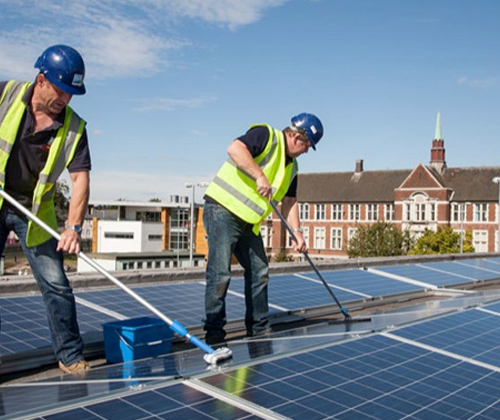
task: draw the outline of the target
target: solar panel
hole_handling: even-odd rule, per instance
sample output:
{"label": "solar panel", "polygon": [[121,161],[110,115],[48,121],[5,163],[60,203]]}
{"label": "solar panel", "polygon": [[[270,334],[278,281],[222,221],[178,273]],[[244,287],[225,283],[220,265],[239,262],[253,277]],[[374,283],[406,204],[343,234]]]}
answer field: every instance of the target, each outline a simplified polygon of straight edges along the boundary
{"label": "solar panel", "polygon": [[[492,279],[498,277],[498,273],[495,273],[478,268],[470,266],[453,261],[447,261],[443,262],[437,262],[421,264],[424,267],[445,273],[461,276],[464,278],[468,278],[472,281]],[[463,280],[462,283],[466,283]]]}
{"label": "solar panel", "polygon": [[[169,357],[170,365],[149,370],[138,362],[136,374],[140,378],[151,377],[140,381],[144,386],[126,389],[132,379],[127,379],[117,366],[114,375],[108,369],[91,371],[87,381],[74,387],[68,382],[69,395],[64,395],[65,379],[59,384],[40,384],[42,388],[28,387],[23,391],[47,401],[65,400],[72,405],[70,409],[58,408],[56,413],[37,417],[41,419],[84,418],[95,419],[210,418],[258,418],[255,409],[292,419],[442,419],[494,419],[500,412],[500,369],[496,352],[499,347],[496,328],[500,327],[500,316],[491,312],[500,307],[500,301],[481,308],[465,310],[381,333],[366,330],[360,338],[346,340],[347,332],[342,341],[314,334],[320,329],[306,331],[303,338],[309,344],[294,345],[294,337],[234,343],[234,361],[218,369],[204,370],[199,350],[183,355]],[[10,403],[10,395],[16,388],[0,389],[4,402]],[[26,410],[26,399],[19,388],[17,399],[22,410]],[[172,383],[177,375],[187,378],[182,384]],[[338,331],[339,326],[323,326],[324,330]],[[188,366],[192,356],[197,359],[196,366]],[[167,383],[155,382],[154,375],[159,382],[167,374]],[[179,404],[162,401],[165,396]],[[121,377],[126,381],[113,382],[113,378]],[[105,399],[98,401],[93,400],[97,394]],[[474,363],[464,357],[473,357],[479,363]],[[287,339],[291,345],[287,348],[284,344]],[[460,354],[462,340],[465,350]],[[251,347],[260,347],[258,352]],[[151,359],[158,363],[162,359]]]}
{"label": "solar panel", "polygon": [[[199,326],[204,315],[204,284],[191,282],[189,283],[155,285],[130,288],[135,292],[160,311],[170,318],[175,319],[187,326]],[[136,301],[122,290],[117,289],[77,292],[77,296],[90,302],[119,313],[127,318],[131,318],[150,315],[149,310]],[[231,319],[241,319],[244,315],[244,301],[240,297],[229,295],[226,301],[227,311]]]}
{"label": "solar panel", "polygon": [[469,283],[475,280],[472,278],[454,274],[443,270],[432,270],[431,268],[424,265],[416,264],[418,265],[409,265],[387,266],[377,267],[377,271],[384,272],[429,284],[433,286],[440,287]]}
{"label": "solar panel", "polygon": [[[2,321],[2,325],[0,333],[0,355],[3,356],[17,354],[33,350],[51,347],[50,334],[47,324],[46,311],[45,305],[40,295],[33,295],[22,297],[8,297],[0,298],[0,304]],[[81,305],[77,303],[77,311],[79,324],[81,333],[84,338],[96,332],[102,330],[101,323],[113,320],[113,318],[105,315],[93,309]]]}
{"label": "solar panel", "polygon": [[481,412],[494,412],[500,408],[500,374],[492,371],[378,335],[306,353],[307,358],[300,354],[295,356],[243,368],[202,379],[209,385],[254,402],[278,413],[294,419],[318,419],[322,418],[343,419],[444,419],[471,418]]}
{"label": "solar panel", "polygon": [[[269,301],[270,305],[274,305],[287,310],[296,310],[318,306],[332,304],[332,299],[325,288],[323,284],[288,274],[289,275],[282,275],[272,276],[269,282]],[[360,296],[347,291],[337,290],[333,290],[335,294],[341,302],[359,300]],[[232,280],[231,287],[239,293],[243,293],[244,287],[244,281],[236,281]],[[306,273],[307,277],[314,280],[316,279],[314,273]]]}
{"label": "solar panel", "polygon": [[395,335],[421,343],[462,356],[500,367],[500,313],[496,314],[475,309],[461,312],[441,318],[424,322],[408,327],[394,331]]}
{"label": "solar panel", "polygon": [[251,420],[260,418],[235,406],[210,396],[183,384],[177,383],[150,390],[135,392],[111,400],[87,405],[66,411],[37,417],[38,420],[101,420],[105,419],[114,420],[165,419],[188,420],[192,419]]}
{"label": "solar panel", "polygon": [[468,265],[486,270],[500,275],[500,261],[498,262],[493,261],[490,259],[481,259],[475,258],[477,259],[466,259],[456,260],[457,264],[463,264]]}
{"label": "solar panel", "polygon": [[326,281],[330,284],[356,292],[368,295],[372,297],[391,296],[389,295],[411,292],[422,289],[422,287],[389,278],[364,270],[338,270],[326,272],[324,276]]}

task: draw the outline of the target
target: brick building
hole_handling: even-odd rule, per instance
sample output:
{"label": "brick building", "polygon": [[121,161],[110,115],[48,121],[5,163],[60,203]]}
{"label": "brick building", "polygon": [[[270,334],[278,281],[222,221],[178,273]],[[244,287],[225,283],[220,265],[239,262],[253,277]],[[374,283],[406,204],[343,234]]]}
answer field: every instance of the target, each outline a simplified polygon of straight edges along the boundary
{"label": "brick building", "polygon": [[[299,174],[298,200],[300,204],[300,215],[311,258],[339,258],[347,255],[345,250],[349,240],[356,231],[358,225],[370,225],[378,220],[393,223],[403,229],[408,229],[415,235],[421,234],[426,228],[436,231],[439,226],[451,226],[456,232],[470,231],[476,252],[495,252],[498,248],[498,220],[499,184],[494,183],[493,179],[500,176],[500,167],[466,167],[448,168],[446,164],[444,142],[441,133],[441,121],[438,113],[435,136],[432,142],[429,165],[419,164],[413,169],[399,170],[364,171],[363,160],[356,161],[354,172],[311,173]],[[264,241],[270,253],[275,254],[289,239],[277,216],[263,224],[262,231]]]}

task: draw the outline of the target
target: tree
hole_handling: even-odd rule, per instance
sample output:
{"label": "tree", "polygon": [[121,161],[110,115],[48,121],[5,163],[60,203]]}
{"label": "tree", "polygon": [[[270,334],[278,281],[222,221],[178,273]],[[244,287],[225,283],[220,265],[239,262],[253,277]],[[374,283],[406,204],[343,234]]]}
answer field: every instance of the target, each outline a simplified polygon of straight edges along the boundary
{"label": "tree", "polygon": [[289,262],[293,260],[292,256],[290,255],[289,254],[286,248],[282,248],[279,253],[277,253],[274,257],[274,261],[277,262]]}
{"label": "tree", "polygon": [[[450,226],[446,227],[439,227],[437,232],[427,229],[424,231],[423,235],[418,238],[409,253],[411,255],[445,254],[452,253],[460,253],[460,240],[461,236],[459,232],[455,232]],[[466,231],[464,236],[463,247],[463,253],[475,252],[472,243],[472,236],[470,231]]]}
{"label": "tree", "polygon": [[58,225],[63,225],[67,217],[69,206],[70,192],[70,188],[65,180],[58,180],[55,185],[54,202],[57,220]]}
{"label": "tree", "polygon": [[358,225],[357,232],[350,240],[347,249],[349,258],[362,257],[391,256],[406,255],[411,247],[412,243],[412,239],[409,231],[402,232],[398,227],[390,223],[378,221],[374,224],[369,226]]}

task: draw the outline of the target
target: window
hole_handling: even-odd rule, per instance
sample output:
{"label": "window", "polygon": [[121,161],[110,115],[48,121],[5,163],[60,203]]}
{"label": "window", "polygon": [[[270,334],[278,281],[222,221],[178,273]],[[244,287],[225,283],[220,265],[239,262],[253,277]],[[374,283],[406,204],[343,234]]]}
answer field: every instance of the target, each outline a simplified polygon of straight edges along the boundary
{"label": "window", "polygon": [[336,250],[341,250],[342,248],[342,229],[336,228],[332,228],[331,231],[331,249]]}
{"label": "window", "polygon": [[186,250],[188,249],[189,237],[188,233],[180,232],[173,232],[173,230],[170,234],[170,249],[173,250]]}
{"label": "window", "polygon": [[419,202],[415,203],[415,216],[414,220],[418,222],[425,221],[426,219],[425,214],[426,216],[426,204],[424,203],[417,203]]}
{"label": "window", "polygon": [[[487,221],[487,204],[485,203],[481,203],[477,204],[474,204],[474,221],[479,222],[483,222]],[[476,250],[477,252],[477,247]]]}
{"label": "window", "polygon": [[409,200],[404,203],[404,216],[403,220],[412,222],[423,223],[437,220],[437,204],[435,200],[430,198],[426,195],[422,193],[418,193],[413,195]]}
{"label": "window", "polygon": [[307,227],[305,228],[303,228],[303,237],[305,242],[308,247],[309,247],[309,228]]}
{"label": "window", "polygon": [[151,241],[161,241],[163,238],[164,237],[160,234],[161,235],[153,234],[152,235],[148,235],[148,240]]}
{"label": "window", "polygon": [[393,221],[395,217],[395,211],[394,204],[387,204],[384,206],[385,220],[388,221]]}
{"label": "window", "polygon": [[436,207],[437,207],[435,203],[430,203],[429,205],[430,209],[430,213],[429,218],[430,221],[435,221],[437,220],[437,216]]}
{"label": "window", "polygon": [[408,203],[406,203],[405,206],[405,213],[404,220],[406,221],[410,221],[411,219],[411,205]]}
{"label": "window", "polygon": [[323,227],[318,227],[314,228],[314,248],[317,249],[325,249],[325,234],[326,229]]}
{"label": "window", "polygon": [[349,228],[347,234],[348,232],[348,242],[350,242],[353,237],[357,234],[358,229],[356,228]]}
{"label": "window", "polygon": [[169,249],[174,250],[187,250],[189,242],[189,209],[173,208],[171,211],[170,224],[170,228]]}
{"label": "window", "polygon": [[473,245],[475,249],[475,252],[487,252],[488,250],[488,232],[484,230],[474,230],[473,233]]}
{"label": "window", "polygon": [[268,226],[262,226],[261,224],[260,231],[263,242],[265,248],[267,248],[272,246],[272,228]]}
{"label": "window", "polygon": [[460,211],[460,207],[459,203],[452,203],[451,208],[451,221],[454,222],[458,222],[462,220],[461,218]]}
{"label": "window", "polygon": [[342,204],[332,204],[332,215],[331,219],[334,220],[338,220],[338,221],[342,220]]}
{"label": "window", "polygon": [[136,221],[153,222],[161,222],[161,212],[137,211],[139,212],[136,212]]}
{"label": "window", "polygon": [[170,222],[170,227],[173,228],[186,228],[186,230],[189,226],[189,209],[172,209],[171,213]]}
{"label": "window", "polygon": [[366,220],[369,221],[376,221],[378,218],[377,212],[378,206],[375,204],[367,204],[366,207]]}
{"label": "window", "polygon": [[467,217],[467,213],[466,211],[467,207],[470,203],[468,202],[466,203],[452,203],[451,208],[451,221],[453,222],[457,222],[466,221]]}
{"label": "window", "polygon": [[307,203],[299,203],[299,219],[302,220],[309,220],[310,218],[310,205]]}
{"label": "window", "polygon": [[349,207],[349,220],[354,221],[358,221],[360,218],[360,204],[350,204]]}
{"label": "window", "polygon": [[104,235],[105,238],[122,239],[132,239],[135,237],[134,236],[133,232],[105,232]]}
{"label": "window", "polygon": [[326,218],[326,205],[324,204],[316,204],[315,207],[316,212],[315,213],[315,220],[325,220]]}

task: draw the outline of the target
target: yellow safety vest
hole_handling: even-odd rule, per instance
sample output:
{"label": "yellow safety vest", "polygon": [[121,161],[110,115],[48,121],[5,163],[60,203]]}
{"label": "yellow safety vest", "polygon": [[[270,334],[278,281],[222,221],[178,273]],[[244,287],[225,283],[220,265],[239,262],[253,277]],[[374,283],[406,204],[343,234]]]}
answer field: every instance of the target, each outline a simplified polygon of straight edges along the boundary
{"label": "yellow safety vest", "polygon": [[[46,163],[40,174],[33,196],[31,212],[54,229],[57,229],[57,221],[54,204],[55,183],[59,177],[72,160],[78,143],[82,136],[86,123],[67,105],[64,123],[58,131],[50,149]],[[3,189],[5,182],[5,174],[7,163],[19,130],[23,116],[26,110],[26,105],[22,99],[31,83],[25,82],[9,81],[0,99],[0,185]],[[28,247],[39,245],[47,241],[51,236],[33,222],[29,220],[26,243]],[[4,198],[0,197],[0,209]]]}
{"label": "yellow safety vest", "polygon": [[[257,192],[256,181],[250,176],[237,167],[235,163],[229,158],[222,166],[206,191],[206,195],[210,197],[240,218],[248,223],[255,225],[253,231],[257,236],[259,232],[261,223],[271,212],[272,208],[269,202]],[[262,124],[269,129],[269,139],[263,152],[253,160],[260,166],[272,187],[273,192],[272,199],[276,202],[280,202],[285,195],[293,179],[298,171],[298,165],[296,159],[292,159],[290,163],[286,165],[286,150],[285,139],[282,131],[273,128],[268,125]],[[254,124],[251,128],[258,126]]]}

